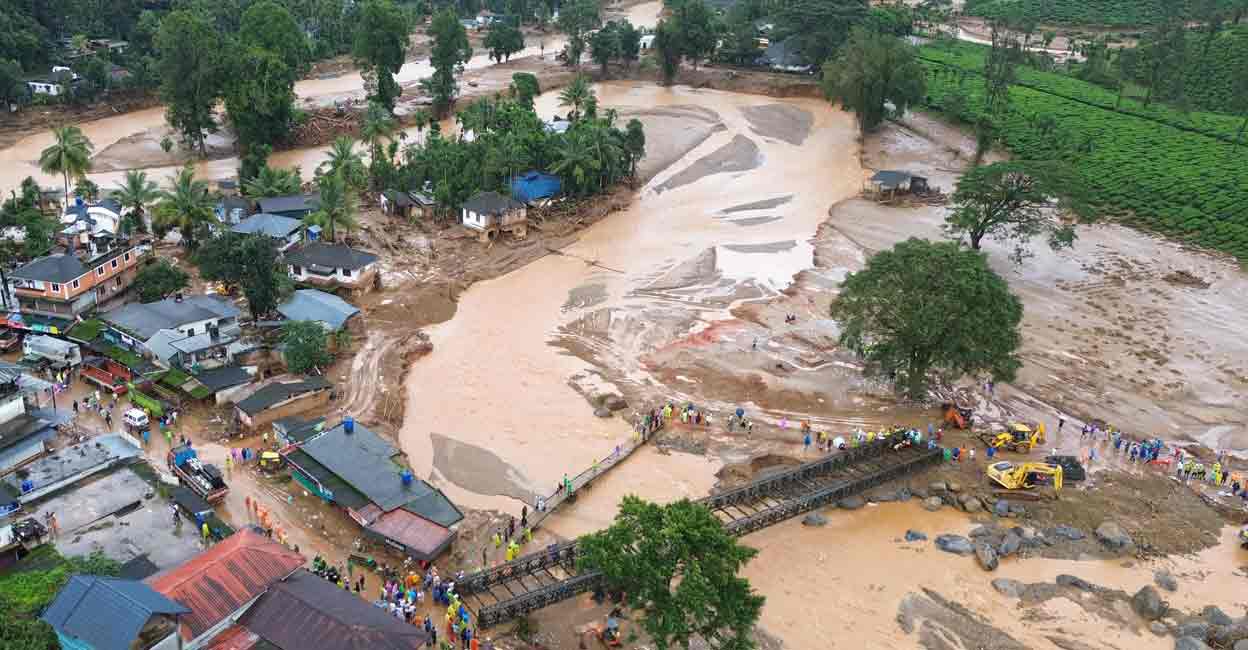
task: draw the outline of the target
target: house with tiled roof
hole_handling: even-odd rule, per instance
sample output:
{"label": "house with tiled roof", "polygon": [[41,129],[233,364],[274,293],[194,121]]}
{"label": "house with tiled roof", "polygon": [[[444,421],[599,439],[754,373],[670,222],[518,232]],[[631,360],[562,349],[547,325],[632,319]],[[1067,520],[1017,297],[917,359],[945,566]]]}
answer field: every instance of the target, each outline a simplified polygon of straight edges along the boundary
{"label": "house with tiled roof", "polygon": [[273,541],[253,528],[244,528],[184,564],[147,580],[148,585],[156,591],[188,608],[189,612],[181,617],[180,635],[183,641],[182,650],[194,650],[208,646],[217,635],[231,626],[268,590],[304,564],[304,557]]}

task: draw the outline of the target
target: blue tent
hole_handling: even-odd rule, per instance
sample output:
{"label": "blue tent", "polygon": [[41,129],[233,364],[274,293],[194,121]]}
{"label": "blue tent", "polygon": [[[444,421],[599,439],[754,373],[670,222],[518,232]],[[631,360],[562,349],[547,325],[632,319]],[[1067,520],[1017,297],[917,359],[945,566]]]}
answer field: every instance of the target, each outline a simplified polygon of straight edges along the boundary
{"label": "blue tent", "polygon": [[557,176],[536,171],[530,171],[522,174],[514,179],[511,186],[513,198],[524,203],[530,203],[539,199],[548,198],[558,195],[561,190],[561,181]]}

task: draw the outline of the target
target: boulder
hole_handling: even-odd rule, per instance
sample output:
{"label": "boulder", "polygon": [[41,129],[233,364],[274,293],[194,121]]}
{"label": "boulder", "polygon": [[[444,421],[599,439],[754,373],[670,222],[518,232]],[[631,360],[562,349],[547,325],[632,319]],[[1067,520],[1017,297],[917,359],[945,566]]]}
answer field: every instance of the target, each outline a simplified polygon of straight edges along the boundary
{"label": "boulder", "polygon": [[1184,636],[1177,639],[1175,643],[1175,650],[1211,650],[1210,646],[1209,646],[1201,640],[1197,638],[1188,636]]}
{"label": "boulder", "polygon": [[999,560],[996,552],[991,545],[983,543],[977,543],[974,548],[976,558],[982,569],[989,571],[993,571],[999,566]]}
{"label": "boulder", "polygon": [[947,483],[947,487],[948,491],[955,493],[961,492],[962,487],[959,483],[951,481]]}
{"label": "boulder", "polygon": [[896,496],[896,501],[908,501],[912,496],[911,490],[907,487],[902,487],[897,491]]}
{"label": "boulder", "polygon": [[1248,650],[1248,639],[1244,639],[1236,642],[1232,648],[1232,650]]}
{"label": "boulder", "polygon": [[1116,522],[1110,521],[1105,521],[1095,531],[1096,538],[1104,545],[1110,549],[1120,551],[1128,549],[1134,546],[1133,540]]}
{"label": "boulder", "polygon": [[868,498],[871,502],[882,503],[893,502],[898,500],[898,496],[895,491],[887,490],[879,490],[870,494]]}
{"label": "boulder", "polygon": [[1087,536],[1082,530],[1064,525],[1055,526],[1050,532],[1054,536],[1067,539],[1073,541],[1078,541],[1083,539]]}
{"label": "boulder", "polygon": [[985,525],[981,525],[971,530],[968,536],[974,539],[993,536],[999,531],[995,526]]}
{"label": "boulder", "polygon": [[970,555],[976,551],[969,540],[963,536],[950,534],[944,534],[938,536],[935,540],[936,546],[943,551],[960,555]]}
{"label": "boulder", "polygon": [[1021,516],[1026,513],[1026,509],[1024,505],[1020,503],[1010,503],[1009,508],[1009,512],[1011,516]]}
{"label": "boulder", "polygon": [[932,496],[923,500],[922,507],[926,510],[934,512],[940,510],[943,506],[943,500],[936,496]]}
{"label": "boulder", "polygon": [[930,495],[928,488],[921,486],[916,487],[912,488],[911,487],[910,492],[913,497],[920,499],[927,499]]}
{"label": "boulder", "polygon": [[1132,607],[1139,616],[1149,621],[1156,621],[1164,615],[1167,607],[1156,590],[1152,585],[1146,585],[1136,592],[1132,599]]}
{"label": "boulder", "polygon": [[1213,625],[1208,633],[1207,638],[1213,643],[1222,648],[1231,647],[1238,643],[1248,641],[1248,618],[1240,622],[1227,625]]}
{"label": "boulder", "polygon": [[1012,531],[1005,536],[1000,545],[998,550],[1001,557],[1007,557],[1018,552],[1023,544],[1022,538]]}
{"label": "boulder", "polygon": [[1173,575],[1166,571],[1158,571],[1154,573],[1154,583],[1159,587],[1167,591],[1172,592],[1177,591],[1178,585],[1177,579]]}
{"label": "boulder", "polygon": [[1084,580],[1075,576],[1067,574],[1062,574],[1057,576],[1055,582],[1059,585],[1073,587],[1085,591],[1093,591],[1095,586]]}
{"label": "boulder", "polygon": [[928,491],[930,495],[937,495],[945,493],[948,488],[947,484],[943,481],[935,481],[929,484]]}
{"label": "boulder", "polygon": [[806,526],[820,527],[827,525],[828,521],[827,517],[819,513],[809,513],[802,520],[802,524]]}
{"label": "boulder", "polygon": [[604,407],[596,407],[593,412],[595,416],[602,418],[608,418],[612,416],[612,412],[608,409]]}
{"label": "boulder", "polygon": [[905,534],[905,540],[909,542],[921,541],[925,541],[928,539],[926,533],[912,529],[908,529]]}
{"label": "boulder", "polygon": [[1203,639],[1207,638],[1210,632],[1210,624],[1200,619],[1191,619],[1180,624],[1175,632],[1176,637],[1190,637],[1204,640]]}
{"label": "boulder", "polygon": [[848,510],[856,510],[866,506],[866,501],[861,496],[853,495],[840,500],[838,503],[838,507]]}
{"label": "boulder", "polygon": [[982,503],[979,498],[973,495],[964,495],[966,494],[960,496],[961,508],[968,513],[975,513],[980,512],[983,508]]}
{"label": "boulder", "polygon": [[1150,624],[1149,628],[1152,633],[1158,636],[1164,636],[1168,633],[1168,629],[1162,622],[1158,621],[1154,621]]}
{"label": "boulder", "polygon": [[1229,626],[1234,624],[1234,620],[1219,608],[1211,605],[1205,607],[1201,613],[1201,617],[1205,620],[1214,625]]}
{"label": "boulder", "polygon": [[1011,598],[1017,598],[1021,597],[1024,587],[1022,583],[1016,580],[1007,578],[997,578],[992,581],[992,586],[998,593]]}
{"label": "boulder", "polygon": [[997,517],[1006,517],[1009,513],[1009,501],[1000,498],[994,505],[993,512]]}
{"label": "boulder", "polygon": [[622,396],[612,393],[602,397],[601,405],[613,412],[625,409],[628,405],[627,401]]}

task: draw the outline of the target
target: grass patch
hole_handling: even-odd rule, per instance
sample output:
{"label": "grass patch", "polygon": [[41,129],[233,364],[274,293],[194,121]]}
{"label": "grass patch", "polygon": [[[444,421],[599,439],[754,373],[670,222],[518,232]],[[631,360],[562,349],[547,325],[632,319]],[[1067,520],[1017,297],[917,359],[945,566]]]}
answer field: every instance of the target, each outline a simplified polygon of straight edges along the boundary
{"label": "grass patch", "polygon": [[0,593],[4,594],[7,602],[19,614],[34,616],[50,603],[57,593],[72,574],[83,574],[115,576],[120,572],[121,564],[99,553],[84,557],[63,557],[50,545],[45,545],[23,560],[9,572],[0,576]]}
{"label": "grass patch", "polygon": [[96,319],[88,319],[75,324],[68,332],[66,336],[83,341],[92,341],[96,339],[104,327],[103,323]]}
{"label": "grass patch", "polygon": [[140,367],[144,364],[143,358],[132,352],[114,345],[106,345],[103,349],[105,355],[110,358],[134,370]]}
{"label": "grass patch", "polygon": [[212,390],[205,386],[201,385],[189,391],[189,395],[193,398],[198,400],[201,399],[205,399],[209,397],[213,394]]}
{"label": "grass patch", "polygon": [[178,369],[171,369],[164,374],[165,375],[161,378],[160,383],[173,388],[179,388],[189,380],[190,376]]}

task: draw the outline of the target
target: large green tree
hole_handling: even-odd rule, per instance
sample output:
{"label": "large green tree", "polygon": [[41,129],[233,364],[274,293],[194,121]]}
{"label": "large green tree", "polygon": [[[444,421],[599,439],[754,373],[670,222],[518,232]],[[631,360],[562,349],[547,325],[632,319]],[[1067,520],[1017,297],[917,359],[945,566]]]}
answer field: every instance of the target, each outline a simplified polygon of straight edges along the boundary
{"label": "large green tree", "polygon": [[39,162],[40,168],[45,173],[62,175],[64,184],[65,205],[69,205],[70,179],[84,179],[90,168],[90,158],[94,146],[77,125],[52,128],[53,143],[41,151]]}
{"label": "large green tree", "polygon": [[870,371],[889,377],[897,388],[918,401],[926,398],[929,375],[933,370],[951,378],[988,373],[997,380],[1011,381],[1022,364],[1016,353],[1022,341],[1019,327],[1023,312],[1022,302],[1010,291],[1007,282],[989,268],[985,255],[952,242],[933,242],[913,238],[872,256],[861,271],[848,274],[830,309],[831,316],[841,324],[840,343],[865,358]]}
{"label": "large green tree", "polygon": [[384,105],[389,112],[393,110],[401,89],[393,77],[403,65],[409,40],[410,24],[404,11],[391,0],[365,0],[359,10],[352,54],[358,66],[364,69],[365,78],[371,85],[369,99]]}
{"label": "large green tree", "polygon": [[241,17],[238,40],[244,47],[257,47],[275,53],[282,61],[299,75],[305,74],[309,66],[309,46],[304,32],[299,26],[294,15],[284,6],[272,0],[262,0],[248,7]]}
{"label": "large green tree", "polygon": [[703,0],[686,0],[681,2],[675,13],[678,18],[679,36],[683,56],[696,68],[699,61],[711,58],[716,49],[720,29],[717,18]]}
{"label": "large green tree", "polygon": [[471,58],[472,50],[468,40],[466,31],[452,9],[448,8],[435,15],[429,28],[429,32],[434,40],[431,56],[433,75],[421,81],[421,88],[432,97],[435,116],[440,118],[445,116],[453,104],[459,89],[456,77],[464,64]]}
{"label": "large green tree", "polygon": [[664,85],[671,85],[678,73],[683,51],[680,35],[679,19],[673,17],[659,21],[656,28],[655,35],[652,45],[657,57]]}
{"label": "large green tree", "polygon": [[149,180],[146,172],[135,170],[128,170],[123,179],[112,192],[113,196],[128,213],[122,222],[128,225],[127,233],[137,230],[143,232],[149,229],[149,224],[146,218],[148,207],[161,197],[161,193],[155,182]]}
{"label": "large green tree", "polygon": [[560,91],[559,98],[560,107],[570,108],[569,120],[575,122],[581,117],[582,111],[586,104],[595,94],[588,76],[581,74],[573,78],[571,82]]}
{"label": "large green tree", "polygon": [[874,130],[885,119],[885,102],[891,102],[897,114],[903,114],[907,107],[922,100],[925,93],[925,72],[916,57],[916,50],[898,37],[873,32],[855,28],[846,44],[835,59],[823,65],[823,90],[830,100],[839,101],[856,115],[862,132]]}
{"label": "large green tree", "polygon": [[1028,244],[1033,237],[1046,233],[1050,247],[1056,249],[1070,247],[1075,239],[1074,226],[1058,219],[1052,212],[1053,202],[1062,198],[1066,207],[1083,216],[1087,216],[1083,183],[1070,165],[1060,162],[1018,160],[973,167],[960,178],[953,196],[953,207],[946,216],[945,229],[954,238],[967,238],[972,248],[978,251],[985,236],[1014,243],[1012,258],[1019,263],[1028,255]]}
{"label": "large green tree", "polygon": [[291,168],[275,168],[266,165],[252,178],[244,182],[243,190],[246,195],[253,198],[263,198],[298,194],[302,188],[301,170],[298,166]]}
{"label": "large green tree", "polygon": [[282,326],[281,336],[284,346],[283,357],[290,372],[298,374],[308,373],[316,369],[323,369],[333,361],[327,349],[327,332],[319,323],[311,321],[289,321]]}
{"label": "large green tree", "polygon": [[179,131],[190,146],[199,148],[201,154],[206,154],[205,137],[217,128],[213,112],[223,87],[222,58],[223,38],[201,14],[187,10],[172,11],[163,18],[156,42],[160,55],[159,71],[161,80],[161,96],[166,105],[166,121]]}
{"label": "large green tree", "polygon": [[560,7],[558,22],[558,28],[568,36],[568,42],[566,48],[568,65],[578,67],[586,46],[586,37],[589,32],[601,25],[601,0],[569,0]]}
{"label": "large green tree", "polygon": [[862,21],[868,13],[869,5],[868,0],[788,0],[776,3],[774,16],[776,27],[771,37],[775,40],[784,41],[790,38],[794,39],[791,43],[807,62],[818,64],[831,58],[847,38],[852,27]]}
{"label": "large green tree", "polygon": [[315,169],[315,175],[318,183],[323,176],[340,175],[349,187],[357,191],[363,190],[367,185],[367,170],[360,153],[355,150],[356,142],[348,136],[340,136],[335,139],[326,155],[326,159]]}
{"label": "large green tree", "polygon": [[189,164],[178,172],[170,189],[162,193],[161,202],[155,207],[154,226],[158,231],[176,228],[181,236],[184,245],[190,250],[194,250],[198,244],[209,236],[209,228],[216,220],[214,212],[214,203],[209,194],[207,182],[195,179],[195,168]]}
{"label": "large green tree", "polygon": [[607,74],[608,66],[611,61],[620,57],[622,46],[618,29],[615,22],[609,22],[604,27],[593,34],[589,39],[590,52],[591,60],[601,68],[601,72],[604,76]]}
{"label": "large green tree", "polygon": [[623,593],[628,606],[641,612],[640,625],[658,649],[688,648],[695,638],[701,638],[711,649],[744,650],[755,647],[752,635],[765,601],[738,572],[758,552],[741,544],[725,530],[721,522],[703,506],[685,499],[666,505],[650,503],[633,496],[624,497],[612,526],[581,538],[578,543],[580,569],[602,571],[609,588]]}
{"label": "large green tree", "polygon": [[317,225],[327,232],[329,241],[335,242],[338,228],[345,228],[349,232],[356,224],[355,215],[358,208],[355,191],[344,179],[341,172],[324,175],[318,179],[319,201],[318,209],[305,217],[305,221],[310,225]]}
{"label": "large green tree", "polygon": [[248,303],[249,311],[254,318],[262,318],[270,314],[277,306],[289,284],[285,266],[279,262],[277,251],[271,239],[265,235],[248,235],[226,232],[205,242],[195,253],[194,260],[203,278],[210,281],[219,281],[232,286],[241,286]]}
{"label": "large green tree", "polygon": [[167,259],[160,259],[155,263],[145,267],[136,275],[133,286],[141,302],[151,302],[160,300],[188,286],[190,277],[185,271],[174,266]]}
{"label": "large green tree", "polygon": [[498,63],[509,60],[510,56],[524,50],[524,37],[519,28],[506,21],[498,21],[492,24],[483,43],[484,47],[488,50],[490,57]]}
{"label": "large green tree", "polygon": [[512,75],[512,82],[510,86],[511,93],[514,98],[521,103],[532,109],[534,98],[541,94],[540,84],[538,78],[533,73],[517,72]]}
{"label": "large green tree", "polygon": [[295,82],[308,67],[308,48],[306,38],[287,9],[271,0],[263,0],[251,6],[243,13],[236,48],[231,51],[227,64],[229,69],[224,94],[227,111],[245,151],[256,145],[272,145],[286,136],[294,121]]}
{"label": "large green tree", "polygon": [[11,59],[0,59],[0,107],[7,112],[9,103],[14,103],[24,95],[25,88],[23,83],[24,77],[21,64]]}

